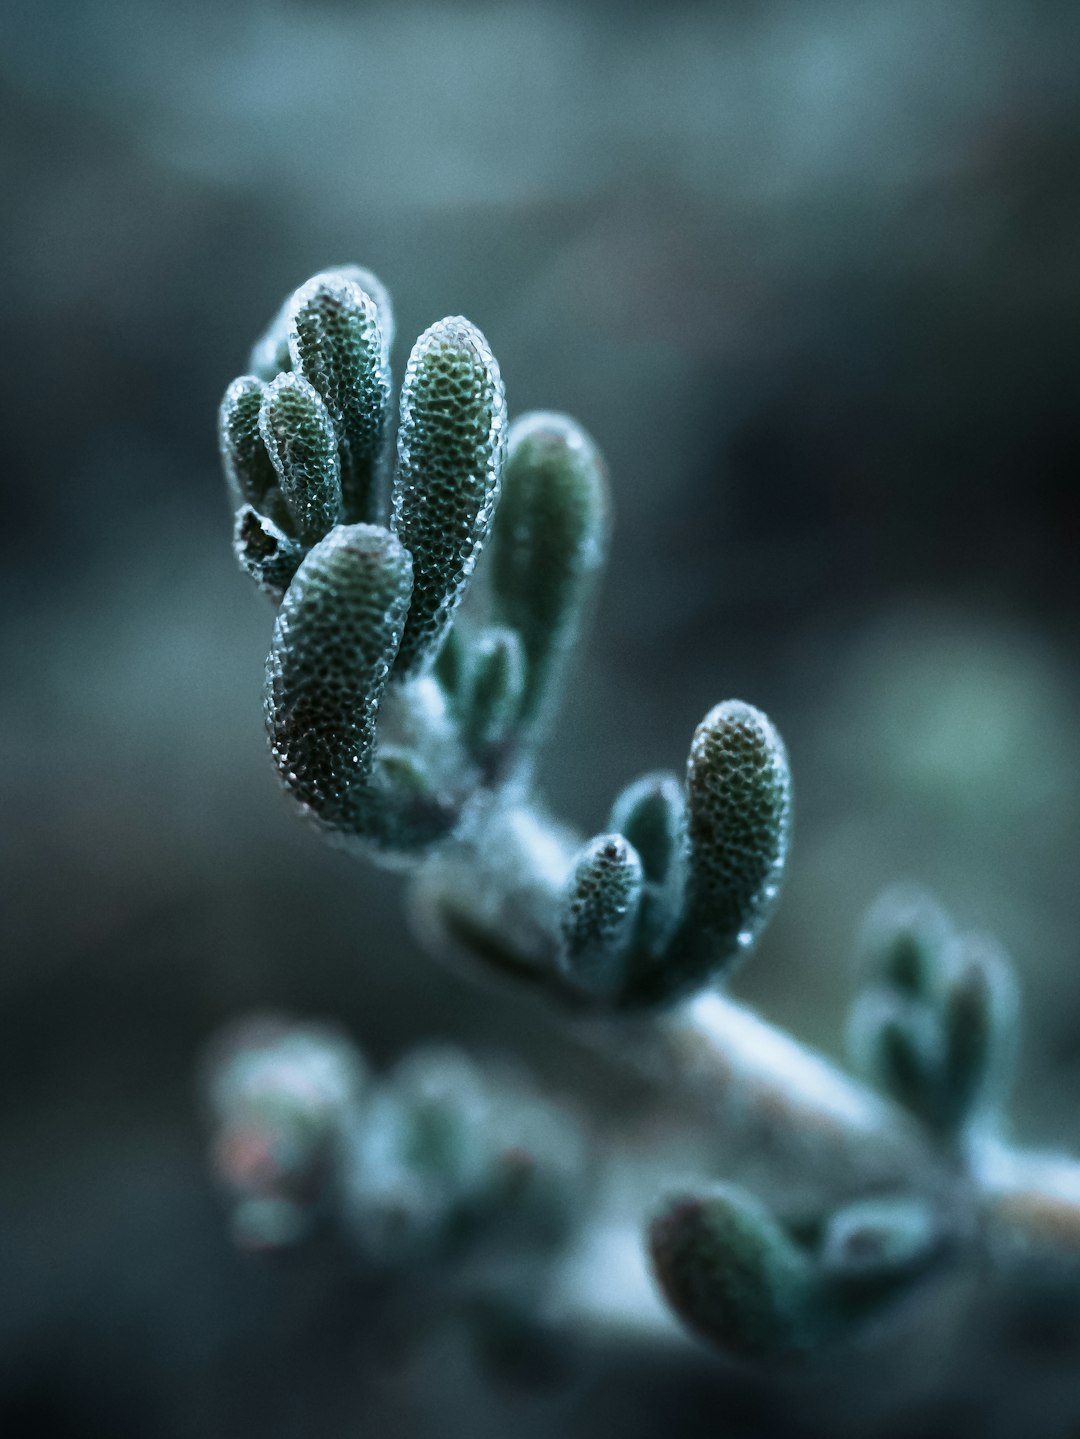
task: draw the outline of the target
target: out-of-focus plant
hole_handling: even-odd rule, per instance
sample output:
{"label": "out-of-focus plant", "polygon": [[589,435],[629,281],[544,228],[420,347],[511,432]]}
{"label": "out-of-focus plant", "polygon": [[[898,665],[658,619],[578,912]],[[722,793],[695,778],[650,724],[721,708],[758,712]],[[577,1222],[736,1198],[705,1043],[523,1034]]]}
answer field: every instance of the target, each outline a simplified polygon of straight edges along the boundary
{"label": "out-of-focus plant", "polygon": [[[266,717],[274,763],[298,807],[329,837],[378,864],[409,871],[408,912],[427,947],[548,995],[583,1032],[642,1067],[682,1100],[698,1139],[688,1179],[667,1171],[665,1156],[589,1136],[576,1117],[453,1050],[415,1053],[378,1081],[343,1037],[311,1026],[264,1022],[229,1035],[209,1068],[217,1169],[233,1196],[237,1236],[260,1247],[292,1243],[329,1215],[372,1270],[447,1285],[498,1293],[600,1328],[629,1324],[672,1338],[671,1314],[726,1353],[763,1362],[801,1354],[854,1334],[955,1266],[990,1256],[998,1269],[1031,1252],[1066,1253],[1080,1243],[1080,1168],[1064,1156],[1023,1152],[1007,1138],[1004,1119],[1018,1023],[1011,965],[991,941],[961,933],[926,894],[888,893],[868,916],[850,1031],[854,1078],[727,998],[719,986],[753,947],[778,900],[793,810],[787,753],[770,719],[741,700],[716,704],[693,734],[685,774],[645,774],[617,796],[604,831],[586,840],[547,813],[534,781],[536,750],[547,734],[605,554],[610,509],[604,467],[594,441],[568,416],[532,412],[509,423],[500,371],[483,335],[461,316],[435,322],[415,343],[406,366],[391,457],[390,300],[376,277],[355,266],[317,274],[288,299],[222,402],[219,428],[241,566],[278,608],[267,668]],[[627,1279],[642,1243],[669,1311]]]}

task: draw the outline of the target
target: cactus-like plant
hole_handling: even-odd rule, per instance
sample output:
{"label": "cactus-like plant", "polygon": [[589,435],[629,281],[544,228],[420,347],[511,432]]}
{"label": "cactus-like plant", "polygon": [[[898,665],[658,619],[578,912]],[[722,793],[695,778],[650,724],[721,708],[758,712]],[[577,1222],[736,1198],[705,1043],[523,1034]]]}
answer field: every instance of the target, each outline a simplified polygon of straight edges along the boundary
{"label": "cactus-like plant", "polygon": [[[719,987],[762,934],[779,894],[790,840],[792,799],[788,754],[772,721],[742,700],[716,704],[693,733],[684,777],[650,773],[626,787],[598,835],[578,836],[547,813],[534,781],[536,749],[551,727],[569,658],[605,556],[610,507],[605,469],[595,442],[568,416],[535,412],[508,424],[502,379],[485,337],[460,316],[435,322],[412,347],[400,396],[396,454],[389,453],[391,311],[385,289],[369,272],[350,266],[317,274],[288,299],[222,402],[219,429],[241,567],[278,607],[267,669],[266,718],[273,758],[291,798],[321,830],[378,863],[410,871],[409,910],[425,944],[547,993],[604,1044],[622,1048],[681,1095],[701,1130],[698,1173],[667,1174],[662,1157],[616,1156],[636,1171],[654,1276],[671,1312],[723,1352],[754,1361],[790,1359],[852,1334],[964,1258],[1080,1245],[1080,1168],[1065,1156],[1027,1154],[1007,1140],[1003,1117],[1018,1022],[1010,964],[989,941],[958,933],[936,903],[917,891],[888,893],[867,919],[850,1030],[855,1079],[727,998]],[[218,1055],[209,1081],[219,1170],[236,1202],[236,1229],[248,1242],[276,1245],[298,1238],[321,1212],[333,1214],[370,1265],[454,1264],[500,1234],[547,1274],[576,1317],[609,1324],[625,1317],[625,1283],[574,1285],[583,1250],[613,1217],[576,1122],[453,1055],[418,1056],[377,1084],[342,1038],[303,1026],[262,1026],[231,1040]],[[470,584],[485,545],[491,555],[483,586]]]}

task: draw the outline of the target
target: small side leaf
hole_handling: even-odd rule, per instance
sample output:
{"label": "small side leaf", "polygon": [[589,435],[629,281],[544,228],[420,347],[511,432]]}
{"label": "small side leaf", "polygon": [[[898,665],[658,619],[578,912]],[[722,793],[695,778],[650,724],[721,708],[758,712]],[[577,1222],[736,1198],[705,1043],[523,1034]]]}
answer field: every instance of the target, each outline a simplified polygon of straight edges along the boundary
{"label": "small side leaf", "polygon": [[299,537],[306,546],[314,545],[339,521],[341,514],[341,484],[336,433],[323,401],[314,388],[305,378],[290,373],[282,374],[265,387],[259,418],[260,433],[278,478],[280,489],[295,519]]}
{"label": "small side leaf", "polygon": [[492,627],[481,634],[475,646],[468,711],[464,719],[465,738],[471,752],[479,757],[488,754],[506,742],[519,716],[526,679],[526,670],[522,646],[515,632],[501,627]]}
{"label": "small side leaf", "polygon": [[611,813],[609,828],[626,836],[640,856],[645,880],[640,940],[651,957],[661,953],[677,927],[685,899],[686,865],[686,805],[681,783],[672,772],[659,772],[642,776],[626,788],[616,800]]}
{"label": "small side leaf", "polygon": [[834,1212],[826,1224],[818,1259],[826,1289],[837,1316],[838,1327],[879,1319],[897,1302],[910,1295],[925,1279],[939,1270],[953,1252],[954,1242],[932,1205],[919,1197],[902,1195],[860,1200]]}
{"label": "small side leaf", "polygon": [[582,850],[573,867],[562,901],[560,970],[575,990],[600,998],[615,997],[625,982],[628,956],[635,939],[642,891],[642,867],[637,853],[621,834],[595,836]]}
{"label": "small side leaf", "polygon": [[244,375],[236,379],[228,386],[219,409],[218,424],[219,446],[234,508],[246,503],[263,513],[267,513],[266,500],[268,492],[277,486],[277,475],[262,439],[259,427],[259,418],[265,386],[254,375]]}
{"label": "small side leaf", "polygon": [[539,412],[522,415],[510,427],[502,496],[493,539],[492,579],[497,617],[520,634],[525,650],[528,677],[522,712],[526,722],[541,713],[549,719],[560,671],[577,634],[581,615],[606,556],[610,509],[605,468],[594,442],[574,420],[562,414]]}

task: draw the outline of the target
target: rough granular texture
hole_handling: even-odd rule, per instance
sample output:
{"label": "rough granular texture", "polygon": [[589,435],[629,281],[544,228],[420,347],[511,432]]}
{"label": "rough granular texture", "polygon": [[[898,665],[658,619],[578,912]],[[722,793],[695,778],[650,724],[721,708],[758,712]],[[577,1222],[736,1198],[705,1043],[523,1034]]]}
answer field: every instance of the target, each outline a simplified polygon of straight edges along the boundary
{"label": "rough granular texture", "polygon": [[266,716],[273,758],[288,788],[323,824],[350,831],[362,826],[362,812],[373,763],[377,709],[400,640],[411,589],[411,560],[397,538],[380,526],[359,525],[337,528],[307,555],[287,591],[278,616],[268,663]]}
{"label": "rough granular texture", "polygon": [[501,627],[488,627],[475,643],[471,686],[462,730],[473,753],[479,755],[503,742],[518,717],[525,683],[525,663],[521,642],[515,631]]}
{"label": "rough granular texture", "polygon": [[377,303],[352,279],[338,271],[314,276],[295,293],[288,314],[290,355],[294,370],[310,381],[325,403],[338,435],[344,521],[374,523],[381,518],[381,471],[384,460],[390,386],[388,355],[380,330]]}
{"label": "rough granular texture", "polygon": [[[268,381],[292,368],[293,362],[290,350],[290,314],[295,292],[290,292],[278,309],[274,317],[252,349],[249,359],[249,368],[253,375]],[[322,274],[331,274],[354,283],[375,302],[383,345],[384,358],[388,359],[394,332],[393,310],[389,295],[384,285],[369,269],[351,264],[331,267]]]}
{"label": "rough granular texture", "polygon": [[417,341],[410,357],[402,390],[392,527],[413,556],[414,594],[398,661],[399,675],[418,672],[437,651],[491,525],[498,494],[505,438],[506,412],[504,391],[498,367],[482,334],[463,317],[452,317],[433,324]]}
{"label": "rough granular texture", "polygon": [[541,412],[520,417],[510,427],[501,501],[493,535],[492,574],[499,617],[520,633],[528,662],[528,684],[524,705],[526,715],[536,708],[549,685],[551,664],[567,650],[575,637],[585,600],[605,557],[610,507],[603,463],[593,441],[574,420],[556,413]]}
{"label": "rough granular texture", "polygon": [[269,489],[277,487],[277,475],[262,439],[259,428],[259,418],[265,386],[252,374],[235,379],[227,388],[219,410],[219,446],[235,509],[246,502],[265,514],[265,499]]}
{"label": "rough granular texture", "polygon": [[692,741],[687,773],[689,900],[691,922],[703,932],[740,948],[747,948],[763,925],[776,898],[788,846],[791,818],[791,781],[786,751],[777,732],[764,713],[740,701],[727,701],[713,708],[699,726]]}
{"label": "rough granular texture", "polygon": [[287,372],[265,386],[259,422],[260,433],[278,478],[279,486],[295,520],[299,537],[306,546],[315,544],[338,522],[341,512],[341,487],[337,436],[326,406],[313,386],[304,378]]}
{"label": "rough granular texture", "polygon": [[596,993],[612,993],[620,987],[628,952],[634,941],[642,889],[642,866],[637,853],[621,834],[609,834],[596,837],[587,844],[576,864],[565,895],[562,922],[562,964],[568,976],[579,988]]}

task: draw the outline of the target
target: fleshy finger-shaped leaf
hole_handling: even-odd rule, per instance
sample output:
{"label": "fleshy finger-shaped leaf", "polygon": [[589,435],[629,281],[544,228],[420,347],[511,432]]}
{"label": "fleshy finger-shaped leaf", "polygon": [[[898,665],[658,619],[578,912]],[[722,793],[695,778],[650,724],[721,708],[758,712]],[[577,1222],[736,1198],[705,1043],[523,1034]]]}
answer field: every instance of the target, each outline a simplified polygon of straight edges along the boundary
{"label": "fleshy finger-shaped leaf", "polygon": [[848,1037],[849,1047],[854,1063],[887,1095],[936,1130],[947,1120],[943,1085],[943,1052],[941,1026],[937,1014],[926,1004],[880,987],[864,991],[853,1006]]}
{"label": "fleshy finger-shaped leaf", "polygon": [[268,664],[267,723],[273,757],[287,787],[315,818],[334,829],[357,832],[364,828],[374,756],[376,719],[381,696],[401,639],[412,584],[410,557],[396,537],[381,527],[359,525],[336,528],[306,556],[287,592],[278,615]]}
{"label": "fleshy finger-shaped leaf", "polygon": [[948,915],[932,895],[912,884],[889,887],[871,906],[863,923],[857,945],[858,968],[867,981],[883,985],[911,998],[928,999],[938,992],[946,949],[954,934]]}
{"label": "fleshy finger-shaped leaf", "polygon": [[259,418],[260,433],[278,478],[279,486],[295,520],[299,537],[306,547],[317,543],[341,518],[341,483],[336,432],[325,404],[313,386],[301,376],[285,372],[265,387]]}
{"label": "fleshy finger-shaped leaf", "polygon": [[288,371],[291,367],[288,339],[288,310],[292,297],[290,293],[279,307],[274,317],[254,345],[250,354],[248,363],[252,374],[265,381],[270,381],[279,374]]}
{"label": "fleshy finger-shaped leaf", "polygon": [[669,1198],[651,1222],[648,1239],[654,1270],[667,1300],[683,1322],[721,1350],[741,1359],[764,1361],[788,1358],[808,1349],[818,1337],[820,1293],[808,1256],[764,1207],[744,1191],[724,1185],[703,1195],[691,1194]]}
{"label": "fleshy finger-shaped leaf", "polygon": [[924,1269],[943,1245],[942,1227],[929,1202],[912,1196],[887,1196],[857,1201],[834,1212],[829,1218],[821,1241],[820,1264],[830,1280],[856,1290],[867,1286],[875,1288],[913,1275]]}
{"label": "fleshy finger-shaped leaf", "polygon": [[437,653],[489,531],[498,495],[505,441],[506,406],[499,368],[482,334],[462,316],[439,320],[419,337],[410,356],[401,396],[397,470],[394,485],[392,527],[413,557],[414,593],[395,673],[401,678],[420,672]]}
{"label": "fleshy finger-shaped leaf", "polygon": [[1007,957],[994,943],[976,936],[962,936],[950,946],[947,985],[942,1009],[944,1083],[960,1124],[988,1110],[1004,1098],[1010,1081],[1018,1023],[1018,1002],[1015,979]]}
{"label": "fleshy finger-shaped leaf", "polygon": [[316,275],[297,290],[288,309],[289,347],[293,369],[310,381],[324,400],[338,436],[344,520],[348,522],[375,522],[382,517],[382,470],[384,466],[390,384],[388,353],[380,331],[377,301],[345,272],[333,271]]}
{"label": "fleshy finger-shaped leaf", "polygon": [[833,1312],[837,1335],[883,1319],[900,1303],[909,1298],[945,1266],[955,1252],[957,1235],[945,1216],[928,1201],[915,1195],[878,1196],[854,1202],[832,1213],[825,1224],[817,1259],[827,1301]]}
{"label": "fleshy finger-shaped leaf", "polygon": [[536,412],[518,417],[510,427],[502,496],[493,539],[493,584],[497,616],[520,634],[525,649],[527,676],[522,719],[550,718],[563,665],[577,635],[582,614],[606,555],[610,510],[605,467],[594,442],[574,420],[558,413]]}
{"label": "fleshy finger-shaped leaf", "polygon": [[507,742],[519,717],[525,678],[525,666],[521,643],[515,631],[500,627],[491,627],[480,634],[474,650],[467,712],[463,720],[465,737],[472,753],[481,759]]}
{"label": "fleshy finger-shaped leaf", "polygon": [[777,898],[789,844],[792,810],[790,769],[784,744],[771,721],[758,709],[739,701],[726,701],[714,707],[698,727],[691,746],[686,779],[690,922],[708,933],[732,957],[752,944],[768,919]]}
{"label": "fleshy finger-shaped leaf", "polygon": [[218,425],[219,447],[234,510],[246,503],[263,514],[269,514],[268,493],[277,491],[278,477],[260,433],[259,420],[265,387],[253,374],[237,377],[228,387],[219,408]]}
{"label": "fleshy finger-shaped leaf", "polygon": [[[294,291],[280,305],[274,317],[252,349],[249,360],[249,370],[259,378],[268,381],[291,368],[292,362],[289,345],[289,314]],[[328,267],[324,273],[333,273],[354,282],[375,302],[385,355],[388,358],[394,335],[394,323],[392,307],[388,292],[379,279],[368,269],[352,264]]]}
{"label": "fleshy finger-shaped leaf", "polygon": [[584,846],[575,863],[563,895],[560,920],[561,940],[559,970],[575,990],[599,998],[615,998],[626,982],[628,958],[635,940],[642,892],[642,864],[636,852],[622,835],[613,833],[595,837]]}
{"label": "fleshy finger-shaped leaf", "polygon": [[714,707],[697,728],[691,745],[686,778],[686,888],[680,923],[666,951],[653,963],[642,968],[635,985],[636,999],[649,1003],[673,1000],[728,971],[752,946],[770,916],[777,899],[789,843],[792,810],[790,769],[783,741],[765,714],[742,701],[726,701]]}

